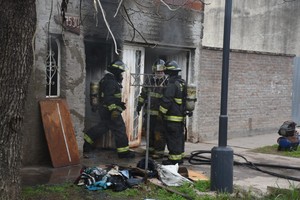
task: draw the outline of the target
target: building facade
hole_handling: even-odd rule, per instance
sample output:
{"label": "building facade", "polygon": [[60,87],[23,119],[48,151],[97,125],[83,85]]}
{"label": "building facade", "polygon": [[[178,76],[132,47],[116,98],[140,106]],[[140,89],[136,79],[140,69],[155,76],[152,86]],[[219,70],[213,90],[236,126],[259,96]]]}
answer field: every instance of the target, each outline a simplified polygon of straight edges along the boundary
{"label": "building facade", "polygon": [[[67,101],[73,124],[78,147],[82,152],[83,132],[97,124],[99,118],[98,114],[91,111],[89,94],[90,90],[90,83],[99,81],[109,63],[115,59],[122,59],[127,66],[123,82],[123,98],[127,108],[123,114],[131,147],[137,147],[141,141],[141,118],[135,111],[138,95],[141,88],[132,84],[133,78],[132,74],[150,74],[153,62],[158,58],[166,60],[176,60],[182,68],[182,76],[189,83],[197,85],[197,100],[194,114],[187,122],[187,141],[200,142],[205,140],[218,138],[221,88],[224,5],[225,1],[213,0],[204,4],[200,1],[190,0],[172,0],[158,1],[126,0],[120,5],[118,0],[84,1],[78,0],[68,1],[67,10],[61,8],[65,0],[52,0],[50,1],[37,1],[37,28],[35,40],[35,63],[29,88],[23,131],[23,165],[50,163],[50,158],[44,131],[39,104],[40,100],[61,98]],[[299,56],[299,46],[293,43],[299,35],[299,1],[279,1],[266,2],[262,0],[256,5],[251,1],[234,1],[232,18],[231,47],[229,77],[228,112],[228,137],[245,136],[259,133],[276,132],[282,122],[291,118],[292,104],[296,92],[293,76],[298,73],[294,70],[295,55]],[[111,147],[113,143],[113,136],[107,133],[98,144],[104,147]],[[139,75],[139,83],[143,82],[143,75]],[[295,103],[299,104],[300,100],[295,99]]]}
{"label": "building facade", "polygon": [[[141,136],[141,119],[135,111],[135,107],[140,88],[131,84],[133,74],[140,74],[151,73],[151,66],[158,57],[167,60],[176,60],[182,68],[182,76],[190,83],[197,83],[198,71],[200,60],[200,50],[202,34],[203,6],[201,2],[189,1],[165,1],[168,6],[159,1],[125,1],[120,5],[118,0],[84,1],[75,1],[52,0],[50,1],[37,1],[37,28],[35,42],[35,64],[29,88],[24,125],[23,165],[30,165],[50,162],[49,152],[44,132],[39,101],[47,99],[63,98],[67,101],[73,124],[78,147],[82,152],[83,132],[98,123],[99,118],[98,114],[91,111],[89,95],[90,83],[100,80],[108,64],[115,59],[122,59],[127,66],[123,82],[123,98],[127,108],[123,115],[125,121],[130,142],[130,146],[135,147],[139,145]],[[192,121],[199,116],[196,109],[194,117],[189,120],[189,135],[198,134],[193,128]],[[110,135],[103,139],[104,145],[109,146],[112,140]],[[63,9],[66,2],[67,9]],[[140,79],[142,83],[143,75]]]}

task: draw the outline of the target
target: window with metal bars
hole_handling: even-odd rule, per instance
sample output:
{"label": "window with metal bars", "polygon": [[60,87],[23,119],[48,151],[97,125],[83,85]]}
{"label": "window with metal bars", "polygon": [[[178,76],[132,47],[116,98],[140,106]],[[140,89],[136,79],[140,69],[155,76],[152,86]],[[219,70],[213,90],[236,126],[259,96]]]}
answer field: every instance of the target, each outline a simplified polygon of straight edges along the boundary
{"label": "window with metal bars", "polygon": [[60,93],[60,72],[61,64],[60,59],[61,61],[61,55],[60,42],[56,37],[50,36],[49,41],[48,50],[46,60],[46,97],[59,97]]}

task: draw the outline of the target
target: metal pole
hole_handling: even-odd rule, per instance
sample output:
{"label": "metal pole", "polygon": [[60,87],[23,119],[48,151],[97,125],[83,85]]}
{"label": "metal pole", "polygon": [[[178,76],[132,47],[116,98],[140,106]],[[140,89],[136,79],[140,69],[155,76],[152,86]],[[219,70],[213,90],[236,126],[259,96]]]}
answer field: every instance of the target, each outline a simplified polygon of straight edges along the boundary
{"label": "metal pole", "polygon": [[221,103],[220,113],[219,120],[219,134],[218,147],[214,147],[212,150],[211,159],[211,190],[215,191],[232,193],[233,189],[233,150],[229,147],[227,147],[227,129],[228,121],[227,110],[228,88],[229,61],[230,45],[230,38],[231,20],[232,4],[232,0],[226,0],[225,5],[224,27],[223,48],[222,73]]}
{"label": "metal pole", "polygon": [[[146,152],[145,165],[145,169],[147,175],[148,166],[149,154],[149,143],[150,127],[150,115],[151,101],[150,92],[150,88],[148,88],[147,97],[148,101],[147,99],[147,122],[146,139]],[[147,179],[147,176],[144,178]]]}

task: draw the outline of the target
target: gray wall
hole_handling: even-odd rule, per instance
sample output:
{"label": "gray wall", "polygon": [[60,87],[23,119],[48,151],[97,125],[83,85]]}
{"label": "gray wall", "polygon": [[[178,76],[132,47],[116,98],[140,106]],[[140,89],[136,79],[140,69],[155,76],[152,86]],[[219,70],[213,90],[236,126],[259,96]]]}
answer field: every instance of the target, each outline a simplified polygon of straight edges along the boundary
{"label": "gray wall", "polygon": [[[61,1],[54,0],[53,3],[52,13],[50,12],[51,8],[51,1],[37,1],[37,26],[35,42],[35,62],[31,77],[26,106],[26,110],[23,131],[24,136],[23,143],[23,165],[39,164],[50,161],[48,149],[43,129],[39,105],[39,101],[45,99],[46,95],[46,69],[45,62],[47,54],[47,42],[48,30],[50,34],[55,34],[62,38],[61,43],[61,97],[66,99],[69,107],[77,139],[79,145],[82,146],[83,137],[82,133],[84,118],[84,112],[85,96],[84,92],[85,84],[85,56],[82,35],[77,35],[73,33],[63,30],[61,26],[54,22],[54,15],[60,15],[59,10],[57,8]],[[68,12],[79,15],[78,2],[74,1],[71,1],[68,6]],[[49,17],[51,16],[49,29],[48,29]]]}
{"label": "gray wall", "polygon": [[[300,1],[298,0],[293,1],[275,0],[266,1],[266,0],[237,0],[233,1],[232,16],[231,45],[231,49],[237,49],[257,51],[300,55]],[[223,43],[224,15],[224,9],[225,1],[217,0],[209,0],[207,5],[205,6],[204,33],[203,45],[213,47],[222,47]]]}
{"label": "gray wall", "polygon": [[[136,30],[135,33],[132,26],[127,23],[124,24],[125,32],[125,36],[124,40],[134,42],[144,43],[148,43],[154,47],[154,45],[168,45],[175,46],[179,48],[187,47],[196,48],[200,45],[202,35],[202,31],[203,11],[187,9],[183,7],[175,11],[171,11],[165,6],[161,4],[156,4],[151,1],[140,1],[139,2],[144,5],[143,7],[139,6],[133,1],[125,1],[125,8],[131,8],[127,11],[130,18],[133,23]],[[126,16],[124,11],[119,14]],[[139,31],[141,35],[138,33]]]}

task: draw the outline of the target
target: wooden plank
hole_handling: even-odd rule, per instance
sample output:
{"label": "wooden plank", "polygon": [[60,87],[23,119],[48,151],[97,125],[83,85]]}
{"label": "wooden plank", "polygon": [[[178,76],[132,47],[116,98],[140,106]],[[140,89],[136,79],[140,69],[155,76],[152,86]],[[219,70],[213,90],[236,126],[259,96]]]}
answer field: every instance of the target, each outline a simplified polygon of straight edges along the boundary
{"label": "wooden plank", "polygon": [[40,105],[43,124],[44,130],[53,167],[59,167],[79,164],[80,162],[79,156],[78,147],[73,126],[71,118],[66,100],[62,99],[49,99],[40,101]]}
{"label": "wooden plank", "polygon": [[200,172],[195,171],[188,169],[188,178],[194,181],[203,180],[209,180],[208,177],[207,177],[203,174]]}

